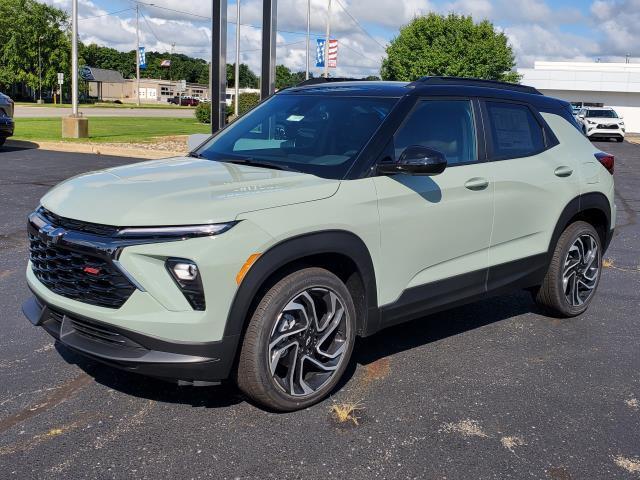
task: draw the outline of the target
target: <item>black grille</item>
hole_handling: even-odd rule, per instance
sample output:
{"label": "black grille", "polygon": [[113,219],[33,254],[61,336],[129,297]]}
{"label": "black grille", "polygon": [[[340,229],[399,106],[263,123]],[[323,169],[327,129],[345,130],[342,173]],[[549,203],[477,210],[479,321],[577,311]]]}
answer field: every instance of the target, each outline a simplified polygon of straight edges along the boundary
{"label": "black grille", "polygon": [[38,214],[49,222],[50,224],[70,230],[104,236],[111,236],[118,232],[117,227],[101,224],[89,223],[77,220],[61,217],[41,207],[38,211]]}
{"label": "black grille", "polygon": [[598,124],[598,129],[605,129],[612,130],[616,130],[618,129],[618,125],[608,125],[600,124],[599,126]]}
{"label": "black grille", "polygon": [[[94,305],[110,308],[118,308],[122,306],[133,292],[135,288],[122,273],[109,262],[99,257],[70,250],[59,246],[32,233],[29,233],[30,249],[30,255],[33,271],[39,281],[52,291],[65,297]],[[94,273],[88,273],[84,270],[87,268],[92,269]]]}

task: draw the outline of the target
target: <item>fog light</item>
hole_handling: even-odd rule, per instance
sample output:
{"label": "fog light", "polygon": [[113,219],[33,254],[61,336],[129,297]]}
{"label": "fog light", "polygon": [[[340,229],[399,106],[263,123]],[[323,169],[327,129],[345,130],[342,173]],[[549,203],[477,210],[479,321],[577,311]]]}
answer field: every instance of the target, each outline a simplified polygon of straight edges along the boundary
{"label": "fog light", "polygon": [[200,311],[205,310],[206,306],[202,280],[197,265],[190,260],[178,258],[170,258],[166,260],[166,267],[174,281],[181,291],[192,308]]}
{"label": "fog light", "polygon": [[192,263],[177,263],[173,265],[173,270],[175,274],[178,279],[188,281],[192,281],[196,279],[198,275],[198,269],[196,265]]}

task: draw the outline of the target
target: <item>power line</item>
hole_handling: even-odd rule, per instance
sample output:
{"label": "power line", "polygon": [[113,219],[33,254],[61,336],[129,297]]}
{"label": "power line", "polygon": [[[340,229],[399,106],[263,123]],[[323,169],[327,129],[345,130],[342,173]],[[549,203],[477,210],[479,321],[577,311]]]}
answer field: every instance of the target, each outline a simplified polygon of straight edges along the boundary
{"label": "power line", "polygon": [[146,16],[142,11],[141,14],[147,26],[151,32],[158,42],[159,43],[163,43],[157,35],[151,26]]}
{"label": "power line", "polygon": [[346,8],[342,3],[340,0],[336,0],[338,4],[342,9],[353,21],[362,31],[378,45],[381,49],[386,51],[386,48],[374,37],[364,28],[361,24]]}
{"label": "power line", "polygon": [[99,15],[89,17],[79,18],[78,21],[81,21],[93,19],[100,18],[113,15],[118,15],[116,14],[122,13],[133,10],[133,8],[126,8],[128,9],[124,9]]}

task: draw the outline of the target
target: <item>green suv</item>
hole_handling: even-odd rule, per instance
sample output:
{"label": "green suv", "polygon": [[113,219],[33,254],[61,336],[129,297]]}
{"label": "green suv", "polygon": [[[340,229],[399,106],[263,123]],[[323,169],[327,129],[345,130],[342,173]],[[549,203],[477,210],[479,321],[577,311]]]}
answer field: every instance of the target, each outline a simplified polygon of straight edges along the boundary
{"label": "green suv", "polygon": [[285,411],[306,407],[326,397],[344,374],[357,338],[449,307],[517,289],[526,289],[553,315],[569,317],[584,313],[592,300],[600,278],[602,257],[612,237],[615,216],[613,171],[614,157],[596,150],[579,130],[568,103],[546,97],[530,87],[477,80],[429,77],[410,83],[370,82],[328,82],[304,85],[279,92],[211,138],[202,139],[187,157],[133,164],[73,177],[48,192],[28,220],[30,255],[26,278],[34,296],[23,305],[24,314],[70,349],[111,366],[184,384],[207,385],[231,378],[249,398],[271,409]]}

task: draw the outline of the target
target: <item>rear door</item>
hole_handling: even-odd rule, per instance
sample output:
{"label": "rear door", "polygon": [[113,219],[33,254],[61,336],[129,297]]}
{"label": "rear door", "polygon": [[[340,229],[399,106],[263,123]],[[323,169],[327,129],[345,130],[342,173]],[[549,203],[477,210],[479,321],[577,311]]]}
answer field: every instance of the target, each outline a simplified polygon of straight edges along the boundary
{"label": "rear door", "polygon": [[383,320],[388,324],[434,307],[484,292],[488,260],[488,251],[493,213],[493,183],[486,164],[482,162],[484,147],[477,134],[477,126],[480,120],[478,103],[468,98],[448,98],[434,97],[419,100],[395,134],[385,156],[386,161],[397,161],[404,149],[412,145],[423,145],[440,151],[447,156],[448,165],[444,172],[435,176],[419,176],[399,175],[375,177],[381,225],[381,243],[382,273],[380,281],[380,305],[392,304],[391,311]]}
{"label": "rear door", "polygon": [[539,113],[528,104],[501,100],[487,100],[483,102],[483,115],[487,138],[488,168],[495,187],[495,211],[492,236],[489,251],[489,266],[488,289],[493,290],[502,286],[520,282],[525,286],[532,278],[536,280],[546,269],[547,253],[552,234],[562,211],[569,202],[579,194],[579,173],[575,154],[559,143],[558,139]]}

